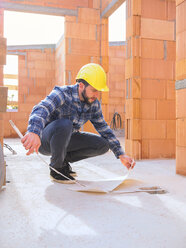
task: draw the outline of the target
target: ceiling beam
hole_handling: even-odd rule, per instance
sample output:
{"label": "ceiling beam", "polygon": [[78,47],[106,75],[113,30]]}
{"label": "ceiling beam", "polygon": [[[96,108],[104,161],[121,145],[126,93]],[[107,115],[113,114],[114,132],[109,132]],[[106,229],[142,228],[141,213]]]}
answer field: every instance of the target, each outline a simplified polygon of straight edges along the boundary
{"label": "ceiling beam", "polygon": [[57,8],[44,6],[30,5],[23,4],[13,3],[4,2],[0,1],[0,8],[2,8],[6,10],[15,11],[25,12],[30,13],[45,14],[59,16],[77,16],[78,14],[77,10],[74,10],[62,8]]}
{"label": "ceiling beam", "polygon": [[103,18],[107,18],[117,9],[121,6],[121,4],[125,2],[125,0],[112,0],[105,8],[101,13],[101,17]]}

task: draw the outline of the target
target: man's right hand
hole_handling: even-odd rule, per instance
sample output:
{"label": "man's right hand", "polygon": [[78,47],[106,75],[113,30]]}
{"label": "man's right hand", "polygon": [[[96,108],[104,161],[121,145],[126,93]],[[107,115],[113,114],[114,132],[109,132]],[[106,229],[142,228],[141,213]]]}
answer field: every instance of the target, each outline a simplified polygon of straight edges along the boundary
{"label": "man's right hand", "polygon": [[41,142],[40,138],[37,134],[30,132],[31,133],[27,133],[21,140],[22,143],[26,150],[27,150],[29,151],[25,154],[28,155],[29,155],[35,152],[38,153],[39,148],[41,144]]}

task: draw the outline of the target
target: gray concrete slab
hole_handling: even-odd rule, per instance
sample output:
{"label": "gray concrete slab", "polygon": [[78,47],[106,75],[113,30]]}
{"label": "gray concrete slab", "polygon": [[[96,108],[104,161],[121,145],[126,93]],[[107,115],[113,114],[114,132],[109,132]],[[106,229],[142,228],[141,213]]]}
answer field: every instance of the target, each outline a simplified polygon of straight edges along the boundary
{"label": "gray concrete slab", "polygon": [[[145,160],[139,161],[130,176],[131,180],[141,181],[154,186],[159,186],[167,190],[168,194],[152,194],[144,193],[122,194],[106,194],[84,193],[76,192],[68,190],[69,186],[51,182],[49,176],[49,171],[47,167],[36,155],[26,156],[23,148],[20,144],[19,139],[6,139],[5,143],[9,144],[18,154],[13,156],[8,149],[4,149],[5,159],[7,163],[7,178],[10,182],[6,186],[0,193],[0,247],[3,248],[68,248],[93,248],[97,247],[112,248],[173,248],[177,247],[182,248],[186,248],[186,177],[175,174],[175,160],[167,159],[163,160]],[[73,168],[78,172],[79,178],[84,179],[106,178],[124,175],[127,171],[114,156],[112,152],[109,152],[104,155],[96,158],[92,158],[72,164]],[[49,158],[43,157],[49,162]],[[125,141],[121,138],[121,142]]]}

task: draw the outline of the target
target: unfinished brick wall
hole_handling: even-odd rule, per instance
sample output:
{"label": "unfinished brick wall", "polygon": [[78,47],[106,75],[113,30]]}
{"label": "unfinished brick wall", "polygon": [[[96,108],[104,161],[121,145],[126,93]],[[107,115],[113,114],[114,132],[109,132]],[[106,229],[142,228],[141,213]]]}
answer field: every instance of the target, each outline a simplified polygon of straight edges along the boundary
{"label": "unfinished brick wall", "polygon": [[[137,158],[174,157],[175,153],[175,92],[174,88],[175,72],[175,8],[175,0],[127,0],[127,42],[125,75],[126,75],[125,85],[126,109],[126,153]],[[56,84],[70,84],[75,82],[75,77],[81,66],[87,63],[92,62],[100,63],[108,74],[109,69],[108,54],[108,16],[125,0],[111,1],[110,0],[56,1],[16,1],[5,0],[0,2],[1,9],[4,3],[12,3],[4,7],[18,9],[26,6],[29,12],[29,5],[33,7],[32,11],[37,13],[41,11],[47,13],[65,16],[65,31],[64,38],[56,49],[56,67],[55,76],[57,81]],[[102,94],[101,99],[104,116],[109,123],[109,93],[111,98],[111,92]],[[177,80],[183,80],[185,69],[183,59],[178,59],[177,64]],[[179,44],[183,44],[184,36],[184,32],[179,31],[177,34]],[[84,130],[92,130],[89,123],[84,126]],[[183,0],[177,0],[177,6],[185,4]],[[183,55],[182,50],[178,49],[179,56]],[[64,51],[64,57],[61,58],[62,51]],[[46,92],[50,92],[50,85]],[[186,20],[182,17],[182,23]],[[41,76],[42,72],[37,72]]]}
{"label": "unfinished brick wall", "polygon": [[175,93],[174,89],[175,71],[175,1],[147,0],[136,1],[134,0],[127,0],[127,49],[126,72],[126,152],[136,158],[146,158],[175,157]]}
{"label": "unfinished brick wall", "polygon": [[176,60],[176,115],[176,172],[180,174],[186,175],[186,162],[185,164],[186,158],[186,45],[185,47],[186,41],[186,0],[177,0],[176,3],[177,4],[176,9],[176,21],[177,19],[176,28],[176,37],[177,41],[176,48],[177,53]]}
{"label": "unfinished brick wall", "polygon": [[126,49],[126,45],[122,42],[110,42],[109,45],[109,100],[108,98],[109,106],[109,124],[110,124],[115,112],[119,113],[121,117],[122,123],[121,129],[122,128],[124,128],[125,116],[125,67]]}
{"label": "unfinished brick wall", "polygon": [[15,137],[17,136],[12,128],[8,122],[11,119],[18,127],[22,133],[25,133],[27,128],[29,115],[34,105],[38,103],[51,91],[55,84],[55,52],[54,48],[50,48],[40,47],[37,50],[36,46],[31,49],[27,48],[27,46],[17,46],[17,49],[14,50],[9,48],[9,53],[15,53],[19,55],[18,62],[18,69],[19,73],[18,78],[18,112],[7,112],[4,116],[4,137]]}

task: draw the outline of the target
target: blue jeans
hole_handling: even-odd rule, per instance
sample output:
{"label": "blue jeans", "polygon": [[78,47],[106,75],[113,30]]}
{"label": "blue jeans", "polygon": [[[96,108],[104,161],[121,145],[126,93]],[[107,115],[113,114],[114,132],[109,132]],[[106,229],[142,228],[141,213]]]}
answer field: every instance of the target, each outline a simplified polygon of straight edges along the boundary
{"label": "blue jeans", "polygon": [[98,135],[90,133],[84,132],[78,132],[72,133],[73,125],[71,121],[67,119],[61,119],[53,121],[44,128],[41,141],[41,145],[39,149],[39,152],[44,155],[51,155],[51,161],[50,166],[57,168],[62,168],[64,165],[64,159],[68,162],[74,162],[91,157],[97,156],[106,153],[109,149],[109,145],[107,141],[103,138]]}

